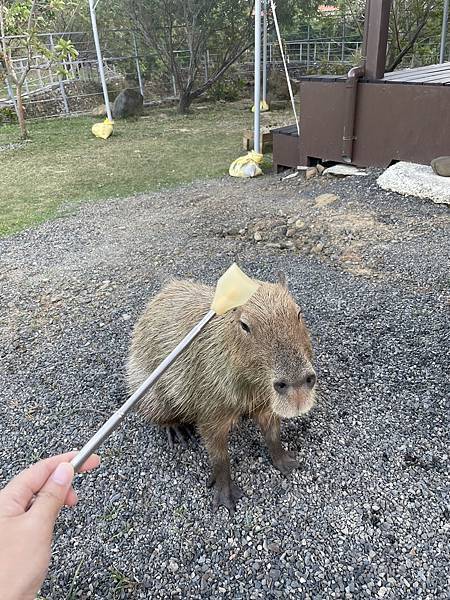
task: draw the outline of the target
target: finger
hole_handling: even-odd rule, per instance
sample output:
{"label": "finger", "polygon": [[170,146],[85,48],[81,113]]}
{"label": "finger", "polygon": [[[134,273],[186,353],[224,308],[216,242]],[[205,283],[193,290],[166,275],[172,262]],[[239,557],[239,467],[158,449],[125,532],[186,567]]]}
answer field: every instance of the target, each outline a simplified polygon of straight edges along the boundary
{"label": "finger", "polygon": [[[77,494],[73,488],[74,487],[71,487],[68,492],[66,496],[64,504],[65,504],[65,506],[71,507],[75,506],[78,502],[78,498]],[[35,496],[30,504],[30,508],[33,503],[35,499]]]}
{"label": "finger", "polygon": [[66,496],[64,504],[67,506],[72,507],[76,505],[78,501],[78,497],[74,489],[70,487],[69,491]]}
{"label": "finger", "polygon": [[60,510],[65,503],[66,498],[70,490],[74,474],[73,466],[69,462],[64,462],[59,464],[55,470],[38,493],[34,502],[28,512],[30,517],[38,515],[43,522],[53,525]]}
{"label": "finger", "polygon": [[[77,450],[40,461],[18,474],[4,489],[0,491],[0,512],[11,516],[15,516],[23,513],[28,507],[34,495],[39,491],[55,469],[61,463],[68,462],[77,454]],[[98,466],[100,462],[99,456],[94,454],[85,461],[80,471],[88,471]]]}

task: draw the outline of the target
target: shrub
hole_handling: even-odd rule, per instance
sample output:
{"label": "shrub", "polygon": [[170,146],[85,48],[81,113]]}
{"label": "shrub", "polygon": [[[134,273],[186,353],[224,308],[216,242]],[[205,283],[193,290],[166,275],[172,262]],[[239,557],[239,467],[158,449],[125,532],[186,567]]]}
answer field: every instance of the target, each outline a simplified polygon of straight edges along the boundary
{"label": "shrub", "polygon": [[17,117],[14,108],[7,106],[3,107],[0,107],[0,125],[5,124],[17,123]]}
{"label": "shrub", "polygon": [[230,102],[236,101],[242,97],[245,87],[245,81],[237,74],[232,74],[231,77],[223,78],[216,82],[212,87],[209,93],[209,97],[213,100],[220,101],[220,100]]}

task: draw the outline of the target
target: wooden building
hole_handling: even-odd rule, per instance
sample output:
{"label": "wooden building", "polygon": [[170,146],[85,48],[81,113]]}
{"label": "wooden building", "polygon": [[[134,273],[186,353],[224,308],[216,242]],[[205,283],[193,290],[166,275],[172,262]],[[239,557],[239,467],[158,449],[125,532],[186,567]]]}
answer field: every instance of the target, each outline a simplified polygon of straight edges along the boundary
{"label": "wooden building", "polygon": [[385,73],[387,41],[391,0],[367,0],[362,64],[350,70],[347,76],[305,76],[300,79],[300,136],[295,125],[273,130],[273,162],[278,171],[284,168],[330,161],[361,166],[386,167],[399,160],[428,164],[435,156],[450,155],[450,62],[412,69],[406,69]]}

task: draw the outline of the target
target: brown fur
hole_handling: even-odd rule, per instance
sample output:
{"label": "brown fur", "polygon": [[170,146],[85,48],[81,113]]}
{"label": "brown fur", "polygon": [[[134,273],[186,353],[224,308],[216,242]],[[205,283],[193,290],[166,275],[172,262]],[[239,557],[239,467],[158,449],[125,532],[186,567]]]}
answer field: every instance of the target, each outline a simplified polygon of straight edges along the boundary
{"label": "brown fur", "polygon": [[[296,305],[286,286],[282,284],[263,283],[246,305],[212,320],[186,351],[180,356],[140,403],[138,410],[147,419],[162,426],[185,424],[196,425],[206,445],[213,467],[213,478],[216,482],[216,504],[225,504],[231,511],[238,496],[237,488],[230,480],[227,442],[230,429],[244,414],[254,418],[260,425],[275,464],[284,472],[290,471],[296,461],[282,447],[279,440],[280,416],[292,417],[308,411],[314,403],[314,391],[305,385],[305,377],[312,372],[312,351],[309,333]],[[209,309],[214,293],[213,288],[184,281],[175,281],[167,286],[149,303],[134,329],[128,364],[128,380],[131,393],[136,389]],[[286,381],[290,386],[284,394],[276,393],[273,383],[281,380]],[[242,329],[241,321],[250,328],[250,334]]]}

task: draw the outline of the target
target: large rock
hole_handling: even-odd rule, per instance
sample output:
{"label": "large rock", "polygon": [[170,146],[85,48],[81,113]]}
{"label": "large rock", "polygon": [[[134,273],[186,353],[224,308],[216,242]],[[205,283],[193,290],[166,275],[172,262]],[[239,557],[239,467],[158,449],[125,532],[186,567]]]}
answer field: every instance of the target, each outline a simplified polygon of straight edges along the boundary
{"label": "large rock", "polygon": [[332,175],[336,177],[357,176],[366,176],[369,174],[364,170],[359,168],[352,165],[337,164],[325,169],[322,173],[324,175]]}
{"label": "large rock", "polygon": [[101,104],[93,109],[91,114],[95,117],[101,117],[106,115],[106,108],[105,104]]}
{"label": "large rock", "polygon": [[445,203],[450,205],[450,178],[445,177],[441,177],[435,174],[430,166],[405,162],[398,162],[389,167],[378,177],[377,182],[380,187],[386,190],[393,191],[403,195],[409,195],[421,198],[428,198],[437,203]]}
{"label": "large rock", "polygon": [[436,158],[431,161],[431,166],[434,172],[438,175],[446,177],[450,177],[450,156],[442,156],[437,158]]}
{"label": "large rock", "polygon": [[115,99],[113,107],[113,117],[116,119],[141,115],[143,108],[143,96],[137,90],[130,88],[126,88]]}
{"label": "large rock", "polygon": [[[289,90],[284,72],[279,71],[273,68],[270,71],[268,79],[268,91],[271,103],[274,100],[290,100]],[[291,84],[293,91],[294,97],[298,89],[298,84],[291,80]]]}

